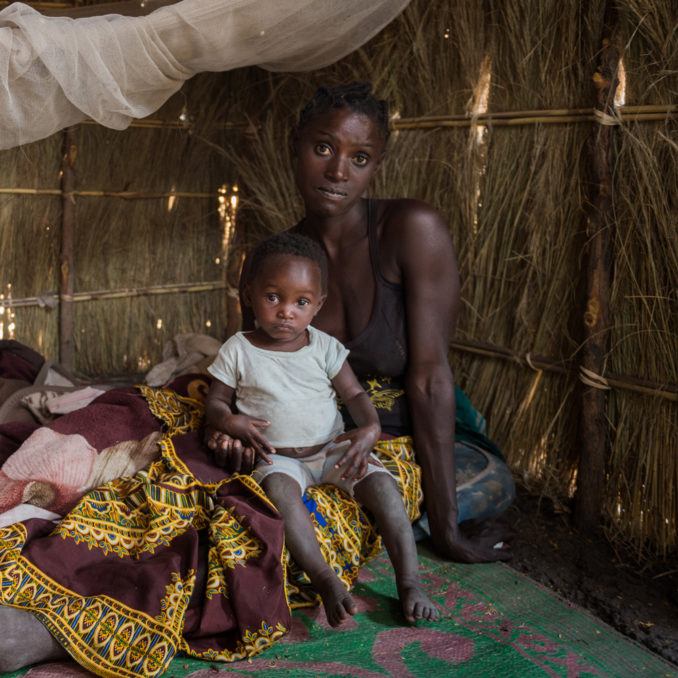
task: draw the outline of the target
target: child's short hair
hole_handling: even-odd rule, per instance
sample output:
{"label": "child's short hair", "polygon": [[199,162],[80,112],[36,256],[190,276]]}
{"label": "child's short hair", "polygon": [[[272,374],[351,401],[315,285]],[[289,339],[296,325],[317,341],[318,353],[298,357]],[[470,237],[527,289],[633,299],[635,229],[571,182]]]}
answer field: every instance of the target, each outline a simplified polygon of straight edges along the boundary
{"label": "child's short hair", "polygon": [[249,285],[254,281],[264,262],[267,258],[276,255],[287,255],[300,257],[308,259],[317,264],[320,270],[321,278],[321,290],[324,295],[327,291],[328,267],[326,254],[320,244],[309,238],[296,233],[285,232],[269,238],[258,244],[250,256],[247,268],[245,283]]}

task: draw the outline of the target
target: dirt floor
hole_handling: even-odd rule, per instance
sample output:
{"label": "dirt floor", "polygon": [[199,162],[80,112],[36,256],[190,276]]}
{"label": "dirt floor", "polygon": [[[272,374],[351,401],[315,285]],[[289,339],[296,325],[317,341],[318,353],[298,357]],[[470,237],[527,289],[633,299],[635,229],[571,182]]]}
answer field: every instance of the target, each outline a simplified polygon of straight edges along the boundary
{"label": "dirt floor", "polygon": [[584,537],[571,526],[569,512],[555,509],[551,500],[532,496],[519,489],[517,502],[507,513],[506,520],[515,533],[510,540],[514,558],[508,564],[555,591],[563,597],[585,608],[625,635],[639,642],[678,666],[678,564],[675,558],[670,562],[648,564],[641,566],[621,550],[615,552],[604,537]]}

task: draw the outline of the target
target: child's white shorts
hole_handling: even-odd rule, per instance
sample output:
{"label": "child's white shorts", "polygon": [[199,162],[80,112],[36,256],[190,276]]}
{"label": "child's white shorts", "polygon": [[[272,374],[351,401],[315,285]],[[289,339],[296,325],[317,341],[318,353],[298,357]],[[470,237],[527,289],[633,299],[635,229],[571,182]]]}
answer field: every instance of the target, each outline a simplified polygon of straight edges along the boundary
{"label": "child's white shorts", "polygon": [[260,483],[269,475],[276,473],[282,473],[294,479],[300,486],[302,496],[307,487],[328,483],[336,486],[353,496],[353,489],[356,484],[372,473],[388,473],[374,453],[370,455],[367,472],[363,478],[347,480],[340,478],[346,467],[334,468],[350,445],[350,441],[344,441],[337,443],[331,441],[316,453],[308,457],[300,458],[295,458],[274,454],[269,456],[273,463],[268,465],[265,461],[259,461],[252,474],[253,478]]}

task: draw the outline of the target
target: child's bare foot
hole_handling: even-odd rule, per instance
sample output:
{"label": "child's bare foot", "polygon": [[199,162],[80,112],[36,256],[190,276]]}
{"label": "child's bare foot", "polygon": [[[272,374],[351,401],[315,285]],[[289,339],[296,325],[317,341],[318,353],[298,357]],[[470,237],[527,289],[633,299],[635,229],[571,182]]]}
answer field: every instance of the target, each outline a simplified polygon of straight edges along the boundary
{"label": "child's bare foot", "polygon": [[344,585],[333,572],[313,582],[322,599],[324,608],[328,623],[333,627],[340,626],[350,616],[354,615],[357,611],[357,607],[352,597]]}
{"label": "child's bare foot", "polygon": [[403,614],[407,622],[413,623],[419,620],[423,619],[431,621],[436,621],[439,617],[439,612],[436,606],[430,599],[419,585],[408,585],[401,588],[399,593]]}

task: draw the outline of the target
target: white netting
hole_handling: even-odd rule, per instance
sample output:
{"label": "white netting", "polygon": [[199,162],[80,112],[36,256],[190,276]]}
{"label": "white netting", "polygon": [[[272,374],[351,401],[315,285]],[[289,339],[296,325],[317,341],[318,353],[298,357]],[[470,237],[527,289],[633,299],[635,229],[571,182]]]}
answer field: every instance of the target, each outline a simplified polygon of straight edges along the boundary
{"label": "white netting", "polygon": [[201,71],[219,71],[256,64],[271,70],[301,71],[324,66],[348,54],[373,36],[405,7],[409,0],[185,0],[139,17],[111,15],[77,19],[44,16],[23,3],[15,3],[0,12],[0,148],[7,148],[43,138],[62,128],[89,117],[108,127],[124,129],[133,118],[142,118],[156,110],[189,78]]}

